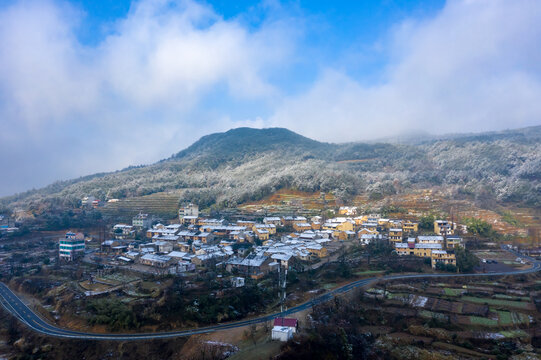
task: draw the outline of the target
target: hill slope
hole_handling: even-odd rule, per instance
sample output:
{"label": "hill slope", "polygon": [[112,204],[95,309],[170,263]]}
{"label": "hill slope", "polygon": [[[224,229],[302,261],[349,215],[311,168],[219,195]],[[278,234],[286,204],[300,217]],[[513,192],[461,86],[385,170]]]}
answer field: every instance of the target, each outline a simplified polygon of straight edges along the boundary
{"label": "hill slope", "polygon": [[307,191],[326,191],[346,200],[352,195],[363,193],[382,195],[408,191],[418,186],[446,185],[463,194],[489,197],[496,200],[518,202],[531,206],[541,206],[541,126],[495,133],[456,135],[409,144],[369,143],[329,144],[309,139],[288,130],[279,128],[263,129],[241,128],[205,136],[186,149],[169,158],[148,166],[134,167],[111,173],[99,174],[63,182],[58,182],[44,188],[1,199],[3,205],[26,208],[75,207],[83,196],[92,195],[102,199],[141,196],[164,191],[183,190],[181,200],[197,201],[202,207],[213,205],[232,206],[250,200],[259,199],[281,188],[292,188]]}

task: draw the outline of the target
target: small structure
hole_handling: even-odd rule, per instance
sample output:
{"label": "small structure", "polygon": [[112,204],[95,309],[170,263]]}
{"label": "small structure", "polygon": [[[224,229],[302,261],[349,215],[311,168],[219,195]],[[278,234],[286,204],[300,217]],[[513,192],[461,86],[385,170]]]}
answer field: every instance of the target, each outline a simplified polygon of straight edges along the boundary
{"label": "small structure", "polygon": [[293,337],[293,333],[291,329],[287,327],[274,326],[272,330],[272,340],[278,340],[283,342],[287,342],[289,340]]}
{"label": "small structure", "polygon": [[168,256],[151,254],[145,254],[140,258],[140,262],[141,264],[155,267],[160,268],[164,268],[170,266],[172,262],[172,258]]}
{"label": "small structure", "polygon": [[241,277],[233,277],[231,280],[231,285],[236,288],[240,287],[244,287],[245,283],[245,278]]}
{"label": "small structure", "polygon": [[279,317],[274,319],[273,327],[272,332],[272,340],[278,340],[286,342],[293,337],[293,334],[297,332],[298,324],[297,319],[293,318],[287,318]]}
{"label": "small structure", "polygon": [[293,333],[296,333],[298,328],[298,320],[295,318],[290,318],[278,317],[274,319],[273,327],[287,327],[291,329]]}

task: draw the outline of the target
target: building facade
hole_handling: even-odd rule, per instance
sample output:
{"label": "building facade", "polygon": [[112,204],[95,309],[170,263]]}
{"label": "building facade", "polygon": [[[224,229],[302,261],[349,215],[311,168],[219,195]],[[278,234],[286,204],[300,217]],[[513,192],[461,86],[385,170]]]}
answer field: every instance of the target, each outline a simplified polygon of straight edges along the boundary
{"label": "building facade", "polygon": [[63,259],[68,261],[72,261],[84,254],[85,244],[84,235],[80,233],[76,234],[72,232],[68,232],[64,237],[59,239],[59,255],[60,259]]}

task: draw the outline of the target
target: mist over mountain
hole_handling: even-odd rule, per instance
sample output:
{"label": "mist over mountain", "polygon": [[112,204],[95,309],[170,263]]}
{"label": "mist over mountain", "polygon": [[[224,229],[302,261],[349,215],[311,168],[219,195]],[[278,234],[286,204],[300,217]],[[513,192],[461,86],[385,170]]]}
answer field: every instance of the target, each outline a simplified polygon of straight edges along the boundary
{"label": "mist over mountain", "polygon": [[248,201],[260,199],[282,188],[289,188],[312,192],[320,191],[331,192],[345,201],[355,195],[365,193],[375,197],[410,191],[416,188],[444,185],[463,195],[475,197],[481,196],[497,201],[518,203],[529,206],[541,206],[541,126],[515,130],[420,139],[403,143],[355,143],[335,144],[318,142],[283,128],[256,129],[240,128],[205,136],[187,148],[168,158],[151,165],[133,167],[110,173],[96,174],[67,181],[57,182],[45,187],[1,199],[1,205],[13,208],[77,207],[82,197],[92,195],[102,200],[133,197],[174,190],[182,190],[181,201],[194,201],[203,206],[230,207]]}

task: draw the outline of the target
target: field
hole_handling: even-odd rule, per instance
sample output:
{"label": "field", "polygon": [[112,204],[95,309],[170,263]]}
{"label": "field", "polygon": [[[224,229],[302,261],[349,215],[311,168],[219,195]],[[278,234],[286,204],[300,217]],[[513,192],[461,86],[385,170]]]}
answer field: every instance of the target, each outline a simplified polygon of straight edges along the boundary
{"label": "field", "polygon": [[512,308],[526,310],[534,310],[535,308],[532,303],[528,302],[524,302],[514,301],[495,299],[483,297],[484,298],[468,296],[462,296],[461,300],[474,303],[481,304],[486,304],[490,306],[505,308]]}
{"label": "field", "polygon": [[[417,310],[417,315],[426,319],[434,319],[441,322],[449,322],[464,326],[470,326],[474,328],[490,328],[505,329],[529,326],[532,319],[531,314],[537,311],[529,296],[521,296],[509,295],[508,292],[516,292],[523,295],[529,293],[522,290],[515,290],[516,284],[510,285],[504,281],[487,283],[473,281],[466,284],[457,286],[449,283],[440,283],[433,287],[408,286],[409,292],[387,292],[386,299],[394,304],[398,302]],[[375,287],[367,290],[365,294],[373,299],[375,294],[382,298],[384,290],[380,287]],[[387,289],[405,289],[403,285],[390,285]],[[531,284],[536,284],[535,279]]]}
{"label": "field", "polygon": [[146,213],[161,217],[165,219],[170,219],[176,217],[179,206],[179,201],[181,192],[178,191],[174,192],[163,192],[145,196],[122,199],[117,202],[107,202],[100,210],[104,215],[113,217],[117,219],[130,219],[140,212]]}
{"label": "field", "polygon": [[247,203],[238,207],[241,212],[256,214],[261,213],[262,209],[265,213],[280,214],[319,215],[322,210],[336,207],[335,200],[333,194],[324,193],[310,193],[287,189],[281,189],[260,201]]}

